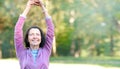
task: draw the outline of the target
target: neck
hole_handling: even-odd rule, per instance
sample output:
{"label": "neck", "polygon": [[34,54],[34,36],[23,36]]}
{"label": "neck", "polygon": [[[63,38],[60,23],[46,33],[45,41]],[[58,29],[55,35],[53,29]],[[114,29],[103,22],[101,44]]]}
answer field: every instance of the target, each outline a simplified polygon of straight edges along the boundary
{"label": "neck", "polygon": [[38,50],[39,48],[39,46],[33,45],[29,47],[32,49],[30,50]]}

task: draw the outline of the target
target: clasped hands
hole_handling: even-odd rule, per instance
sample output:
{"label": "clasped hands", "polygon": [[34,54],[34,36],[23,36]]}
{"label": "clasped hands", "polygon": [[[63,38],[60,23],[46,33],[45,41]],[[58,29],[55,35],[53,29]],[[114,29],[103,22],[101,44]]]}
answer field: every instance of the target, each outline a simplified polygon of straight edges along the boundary
{"label": "clasped hands", "polygon": [[28,6],[36,5],[37,6],[42,6],[40,7],[44,6],[41,0],[28,0],[27,5]]}

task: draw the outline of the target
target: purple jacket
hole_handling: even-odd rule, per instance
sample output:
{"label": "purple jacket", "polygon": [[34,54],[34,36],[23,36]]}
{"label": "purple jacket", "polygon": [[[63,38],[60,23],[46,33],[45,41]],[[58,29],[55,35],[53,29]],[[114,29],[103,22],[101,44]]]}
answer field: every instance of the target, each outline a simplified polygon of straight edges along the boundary
{"label": "purple jacket", "polygon": [[36,63],[34,63],[34,60],[32,55],[30,49],[28,49],[24,48],[24,44],[23,33],[22,29],[24,24],[25,18],[26,17],[20,16],[15,26],[14,36],[14,40],[16,52],[17,57],[19,60],[20,64],[20,68],[23,69],[48,69],[49,67],[48,68],[49,64],[49,58],[51,53],[52,45],[54,34],[54,25],[53,25],[51,17],[47,17],[46,20],[47,27],[46,42],[44,47],[39,49],[38,54],[36,59]]}

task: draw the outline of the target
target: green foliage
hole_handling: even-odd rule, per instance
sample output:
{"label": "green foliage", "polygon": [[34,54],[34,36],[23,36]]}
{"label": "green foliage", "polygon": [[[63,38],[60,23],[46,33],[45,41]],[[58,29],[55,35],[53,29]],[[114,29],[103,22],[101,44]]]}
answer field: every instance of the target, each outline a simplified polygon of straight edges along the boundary
{"label": "green foliage", "polygon": [[[95,50],[91,52],[99,53],[99,55],[97,56],[104,55],[108,55],[108,57],[111,53],[115,53],[114,56],[120,56],[118,55],[120,51],[118,50],[120,47],[120,39],[119,35],[120,29],[119,23],[120,17],[120,9],[119,5],[120,1],[118,0],[91,0],[93,1],[89,0],[44,0],[44,3],[46,3],[48,10],[53,19],[53,21],[55,25],[55,34],[56,40],[57,54],[59,55],[63,55],[65,56],[70,55],[71,48],[72,44],[73,43],[75,47],[74,52],[75,50],[74,56],[77,50],[78,51],[79,49],[79,55],[83,54],[82,51],[82,49],[86,50],[87,53],[90,52],[89,48],[93,47],[94,49]],[[20,14],[21,14],[25,7],[27,1],[23,0],[10,0],[4,1],[6,0],[0,0],[0,44],[3,55],[3,57],[14,57],[15,55],[15,53],[13,41],[13,34],[14,26]],[[40,26],[43,30],[43,31],[47,31],[46,30],[45,20],[40,8],[39,7],[35,7],[33,8],[32,8],[26,20],[26,22],[24,28],[24,32],[28,27],[32,25],[36,25]],[[92,56],[96,56],[98,54],[96,54]],[[47,3],[48,1],[48,5]],[[97,41],[98,39],[98,43]]]}
{"label": "green foliage", "polygon": [[0,7],[4,4],[4,0],[0,0]]}
{"label": "green foliage", "polygon": [[6,29],[8,30],[4,31],[4,33],[0,35],[4,37],[2,37],[3,40],[2,47],[1,51],[2,49],[2,57],[5,58],[11,57],[15,57],[15,52],[13,40],[13,30],[8,29],[10,30]]}
{"label": "green foliage", "polygon": [[[11,57],[15,57],[15,52],[13,40],[13,36],[14,32],[13,34],[14,26],[14,25],[16,21],[15,22],[16,15],[15,17],[12,11],[14,9],[11,9],[12,3],[11,5],[9,1],[5,1],[2,6],[4,7],[1,7],[2,11],[1,9],[0,18],[0,27],[1,25],[0,30],[0,37],[1,35],[0,39],[2,44],[0,44],[1,45],[1,49],[0,49],[2,52],[2,57],[5,58]],[[9,10],[9,14],[8,12]]]}
{"label": "green foliage", "polygon": [[71,37],[74,35],[70,34],[74,31],[73,30],[70,26],[65,24],[66,23],[60,23],[62,24],[58,26],[60,27],[56,30],[56,36],[57,40],[56,38],[57,47],[57,51],[58,55],[61,55],[64,56],[62,55],[66,56],[70,55],[70,51],[72,39]]}
{"label": "green foliage", "polygon": [[119,63],[120,65],[119,61],[120,63],[120,58],[118,57],[104,57],[106,56],[102,57],[81,57],[77,58],[66,56],[68,57],[54,57],[50,58],[50,62],[55,63],[59,63],[68,64],[72,63],[73,64],[87,64],[100,65],[107,67],[119,67],[120,69],[120,67]]}

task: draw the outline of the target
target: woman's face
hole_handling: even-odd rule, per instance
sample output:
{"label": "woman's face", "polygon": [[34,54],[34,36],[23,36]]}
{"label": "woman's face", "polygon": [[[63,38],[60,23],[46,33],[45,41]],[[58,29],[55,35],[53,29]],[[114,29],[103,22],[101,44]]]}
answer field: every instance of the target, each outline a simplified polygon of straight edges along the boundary
{"label": "woman's face", "polygon": [[39,45],[41,42],[41,34],[39,30],[40,29],[34,28],[30,29],[30,30],[28,34],[28,40],[30,44],[30,46],[39,46]]}

